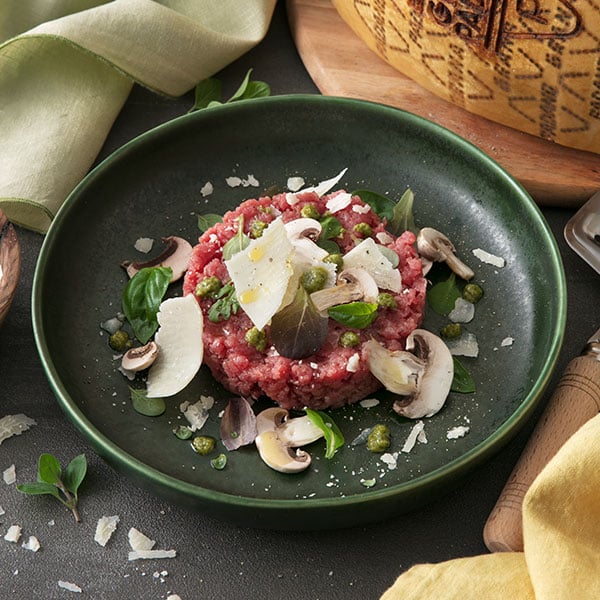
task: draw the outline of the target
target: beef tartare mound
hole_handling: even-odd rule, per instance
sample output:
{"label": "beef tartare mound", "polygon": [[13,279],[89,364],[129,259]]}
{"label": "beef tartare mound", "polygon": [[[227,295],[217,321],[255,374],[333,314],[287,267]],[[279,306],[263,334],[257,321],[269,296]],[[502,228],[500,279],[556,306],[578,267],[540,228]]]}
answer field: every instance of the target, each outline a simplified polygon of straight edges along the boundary
{"label": "beef tartare mound", "polygon": [[[334,408],[358,401],[382,387],[369,369],[364,344],[372,338],[391,350],[404,350],[407,336],[421,324],[427,291],[421,261],[414,247],[415,235],[407,231],[396,237],[386,231],[386,222],[357,196],[338,191],[322,197],[313,192],[286,194],[247,200],[202,235],[194,249],[184,283],[183,294],[195,294],[204,315],[204,361],[216,379],[233,393],[248,398],[268,397],[286,409],[312,408],[317,409]],[[285,308],[286,334],[295,339],[289,344],[276,343],[282,337],[280,321]]]}

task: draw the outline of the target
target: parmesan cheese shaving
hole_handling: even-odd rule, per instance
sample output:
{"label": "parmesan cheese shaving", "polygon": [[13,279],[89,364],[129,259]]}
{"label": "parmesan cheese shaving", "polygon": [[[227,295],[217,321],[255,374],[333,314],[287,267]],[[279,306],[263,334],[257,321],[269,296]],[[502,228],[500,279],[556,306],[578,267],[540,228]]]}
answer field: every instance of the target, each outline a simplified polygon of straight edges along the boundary
{"label": "parmesan cheese shaving", "polygon": [[137,239],[133,247],[138,251],[142,253],[148,253],[152,249],[154,242],[153,238],[142,237]]}
{"label": "parmesan cheese shaving", "polygon": [[201,195],[204,197],[208,196],[212,194],[214,190],[213,184],[209,181],[204,184],[200,190]]}
{"label": "parmesan cheese shaving", "polygon": [[402,288],[401,276],[399,270],[395,268],[386,256],[384,256],[375,242],[372,238],[367,238],[362,241],[349,252],[344,255],[344,269],[359,268],[366,270],[373,278],[380,289],[389,290],[396,292],[400,292]]}
{"label": "parmesan cheese shaving", "polygon": [[82,588],[76,584],[69,582],[61,580],[59,580],[58,583],[58,587],[59,587],[68,591],[76,593],[82,593]]}
{"label": "parmesan cheese shaving", "polygon": [[20,540],[22,528],[18,525],[11,525],[8,530],[4,537],[4,541],[5,540],[12,543],[16,543]]}
{"label": "parmesan cheese shaving", "polygon": [[34,535],[30,536],[26,542],[23,542],[22,547],[27,550],[29,550],[33,552],[37,552],[40,548],[41,546],[38,540]]}
{"label": "parmesan cheese shaving", "polygon": [[139,552],[143,552],[152,550],[155,546],[156,542],[145,535],[135,528],[131,527],[128,533],[128,538],[130,546],[133,551]]}
{"label": "parmesan cheese shaving", "polygon": [[456,426],[447,431],[446,437],[448,440],[462,438],[470,431],[470,427],[466,426]]}
{"label": "parmesan cheese shaving", "polygon": [[490,264],[499,268],[503,268],[505,265],[505,260],[501,257],[492,254],[484,250],[477,248],[472,251],[473,255],[480,260],[485,263]]}
{"label": "parmesan cheese shaving", "polygon": [[12,465],[3,471],[3,479],[5,484],[10,485],[14,484],[16,481],[16,469],[14,464],[12,464]]}
{"label": "parmesan cheese shaving", "polygon": [[176,550],[156,550],[134,551],[129,551],[128,558],[129,561],[138,560],[154,559],[175,558],[176,556]]}
{"label": "parmesan cheese shaving", "polygon": [[281,218],[276,218],[264,231],[262,236],[251,241],[245,250],[238,252],[229,260],[224,262],[235,287],[240,306],[259,330],[263,329],[280,307],[293,273],[291,262],[293,247],[287,236],[285,227]]}
{"label": "parmesan cheese shaving", "polygon": [[341,192],[336,194],[329,198],[326,204],[327,209],[333,214],[348,207],[350,205],[352,198],[352,194],[345,192]]}
{"label": "parmesan cheese shaving", "polygon": [[200,400],[193,404],[185,402],[180,405],[180,409],[189,423],[191,431],[196,431],[202,428],[208,419],[209,411],[214,406],[214,398],[209,396],[201,396]]}
{"label": "parmesan cheese shaving", "polygon": [[401,451],[405,453],[411,452],[415,445],[418,440],[419,436],[424,430],[424,422],[420,420],[414,425],[405,442],[403,446]]}
{"label": "parmesan cheese shaving", "polygon": [[36,425],[36,421],[23,414],[18,414],[14,415],[8,415],[0,419],[0,444],[7,439],[15,435],[19,435],[30,428],[31,426]]}
{"label": "parmesan cheese shaving", "polygon": [[115,516],[104,516],[99,519],[97,523],[94,539],[98,544],[104,547],[110,539],[116,528],[119,521],[119,516],[113,515]]}

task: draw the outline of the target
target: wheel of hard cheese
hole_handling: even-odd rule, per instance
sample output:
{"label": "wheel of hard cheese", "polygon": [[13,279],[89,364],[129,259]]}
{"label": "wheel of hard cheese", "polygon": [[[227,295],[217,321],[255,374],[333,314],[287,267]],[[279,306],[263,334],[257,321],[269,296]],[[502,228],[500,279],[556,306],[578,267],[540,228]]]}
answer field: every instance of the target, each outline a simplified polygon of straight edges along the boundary
{"label": "wheel of hard cheese", "polygon": [[369,47],[392,66],[435,94],[478,115],[564,146],[600,153],[600,0],[333,0],[333,4],[342,18]]}

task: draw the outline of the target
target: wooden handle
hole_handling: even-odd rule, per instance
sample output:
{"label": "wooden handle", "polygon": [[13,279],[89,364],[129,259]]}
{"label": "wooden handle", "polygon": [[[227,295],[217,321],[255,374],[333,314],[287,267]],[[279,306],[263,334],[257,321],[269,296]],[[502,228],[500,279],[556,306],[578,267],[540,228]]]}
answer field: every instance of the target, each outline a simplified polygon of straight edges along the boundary
{"label": "wooden handle", "polygon": [[497,502],[488,519],[484,529],[484,542],[491,552],[523,550],[522,514],[523,499],[531,484],[544,467],[573,433],[600,411],[600,361],[588,356],[579,356],[569,363],[559,383],[501,493]]}

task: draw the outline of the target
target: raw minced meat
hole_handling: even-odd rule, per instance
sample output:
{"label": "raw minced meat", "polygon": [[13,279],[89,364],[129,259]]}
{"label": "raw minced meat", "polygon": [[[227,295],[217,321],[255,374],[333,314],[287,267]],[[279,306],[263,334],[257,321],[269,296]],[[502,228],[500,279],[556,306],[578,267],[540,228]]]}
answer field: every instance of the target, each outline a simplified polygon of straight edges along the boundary
{"label": "raw minced meat", "polygon": [[[354,195],[349,205],[334,214],[343,226],[343,234],[334,240],[345,255],[363,238],[352,230],[357,223],[367,223],[376,242],[385,239],[387,247],[398,254],[402,289],[393,295],[397,308],[380,308],[376,320],[366,329],[354,330],[360,337],[360,346],[346,348],[339,346],[339,338],[349,328],[329,318],[327,339],[318,351],[305,359],[291,359],[282,356],[269,344],[264,351],[259,351],[245,340],[246,331],[254,326],[242,309],[225,321],[212,322],[207,316],[214,299],[198,298],[205,317],[204,332],[204,361],[216,379],[230,391],[246,398],[268,397],[287,409],[311,408],[315,409],[334,408],[359,401],[383,386],[371,373],[363,346],[368,339],[375,338],[391,350],[404,349],[406,337],[422,322],[427,284],[422,273],[422,265],[414,246],[415,236],[408,231],[396,238],[385,233],[385,221]],[[243,221],[245,234],[249,232],[254,221],[271,222],[280,216],[285,223],[301,217],[301,209],[308,204],[313,205],[322,216],[327,212],[327,202],[343,190],[323,197],[311,192],[297,194],[293,206],[289,204],[286,194],[247,200],[236,209],[225,214],[223,220],[204,233],[195,247],[184,283],[184,294],[194,293],[198,283],[210,276],[216,276],[224,283],[230,280],[227,268],[222,259],[222,248],[237,232],[238,222]],[[269,325],[265,329],[268,341]]]}

